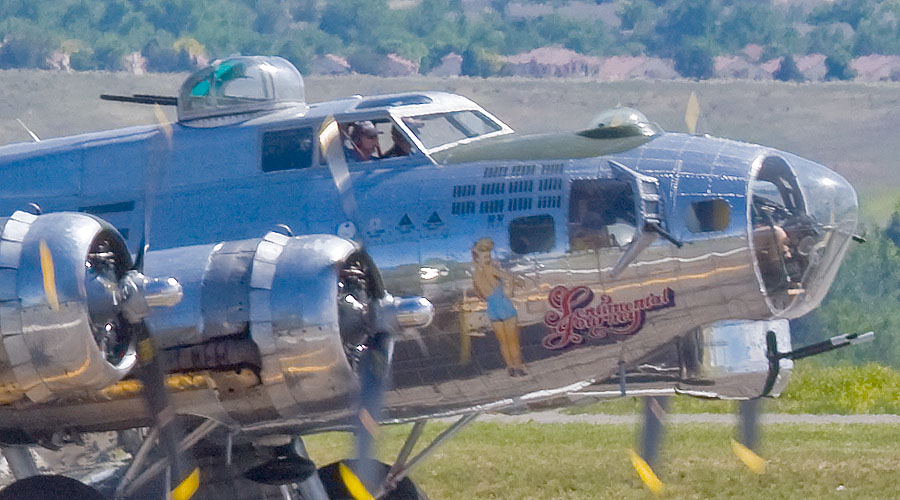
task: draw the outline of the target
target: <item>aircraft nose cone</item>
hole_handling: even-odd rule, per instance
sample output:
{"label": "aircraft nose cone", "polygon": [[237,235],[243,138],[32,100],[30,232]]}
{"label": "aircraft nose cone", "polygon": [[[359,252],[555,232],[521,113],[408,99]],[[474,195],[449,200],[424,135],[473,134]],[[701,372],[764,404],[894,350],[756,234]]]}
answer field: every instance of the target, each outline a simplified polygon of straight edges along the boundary
{"label": "aircraft nose cone", "polygon": [[858,203],[855,191],[847,180],[824,166],[801,158],[786,155],[782,157],[769,157],[762,160],[751,181],[752,241],[754,246],[758,274],[773,313],[790,319],[801,316],[819,305],[830,287],[856,228],[858,217]]}

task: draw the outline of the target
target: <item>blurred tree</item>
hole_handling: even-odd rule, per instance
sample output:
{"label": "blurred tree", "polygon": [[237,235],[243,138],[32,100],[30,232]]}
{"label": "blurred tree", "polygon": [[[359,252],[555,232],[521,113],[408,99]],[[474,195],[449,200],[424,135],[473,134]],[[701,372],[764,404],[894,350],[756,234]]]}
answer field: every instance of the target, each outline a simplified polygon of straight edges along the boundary
{"label": "blurred tree", "polygon": [[344,0],[339,2],[335,1],[327,3],[322,13],[319,28],[326,32],[339,36],[348,44],[356,43],[365,46],[376,42],[374,34],[375,28],[383,23],[390,10],[386,0]]}
{"label": "blurred tree", "polygon": [[687,78],[704,79],[710,78],[714,75],[715,67],[711,51],[701,43],[694,43],[696,44],[681,49],[674,54],[675,69],[683,76]]}
{"label": "blurred tree", "polygon": [[233,1],[197,3],[197,19],[195,31],[188,34],[196,39],[206,47],[211,57],[222,57],[236,53],[255,54],[272,50],[278,39],[272,36],[264,37],[252,29],[248,20],[255,19],[255,13],[246,3]]}
{"label": "blurred tree", "polygon": [[655,29],[657,37],[654,49],[662,53],[671,55],[688,45],[696,47],[698,40],[705,40],[710,51],[718,52],[712,45],[715,38],[716,28],[716,20],[720,17],[721,9],[720,5],[712,0],[672,0],[669,4],[667,13],[657,25]]}
{"label": "blurred tree", "polygon": [[339,54],[345,52],[345,46],[339,37],[324,32],[315,27],[303,27],[305,28],[291,30],[287,33],[277,53],[290,61],[302,72],[308,71],[310,64],[317,55],[331,54]]}
{"label": "blurred tree", "polygon": [[13,17],[37,21],[39,16],[38,1],[30,0],[3,0],[0,4],[0,19],[8,19]]}
{"label": "blurred tree", "polygon": [[8,36],[0,48],[0,68],[47,68],[47,58],[60,47],[57,40],[46,32],[35,27],[27,30],[20,30],[13,34]]}
{"label": "blurred tree", "polygon": [[[838,51],[845,52],[849,52],[852,48],[852,37],[853,30],[848,24],[838,23],[833,23],[814,27],[806,36],[807,53],[817,53],[830,54]],[[851,36],[846,36],[848,31]]]}
{"label": "blurred tree", "polygon": [[124,59],[125,55],[134,50],[122,44],[121,40],[113,34],[107,34],[100,37],[94,44],[93,49],[94,53],[93,57],[98,69],[103,69],[115,71],[123,69]]}
{"label": "blurred tree", "polygon": [[[537,31],[548,44],[559,45],[583,54],[602,54],[606,52],[608,47],[612,42],[602,22],[598,21],[584,20],[552,14],[541,18],[534,23]],[[540,46],[535,44],[530,49]]]}
{"label": "blurred tree", "polygon": [[139,4],[141,11],[145,13],[150,23],[158,30],[164,30],[178,37],[184,33],[189,33],[197,27],[198,11],[196,4],[193,0],[141,0]]}
{"label": "blurred tree", "polygon": [[840,51],[827,56],[825,60],[826,71],[825,80],[850,80],[856,77],[856,71],[850,67],[850,56],[845,52]]}
{"label": "blurred tree", "polygon": [[772,7],[766,4],[746,2],[748,3],[735,3],[722,18],[718,43],[725,51],[737,51],[749,44],[769,45],[778,39],[784,30],[784,25],[782,16],[777,15]]}
{"label": "blurred tree", "polygon": [[288,28],[292,19],[288,10],[284,4],[278,0],[254,0],[253,10],[256,12],[256,18],[253,24],[254,31],[266,35],[282,32]]}
{"label": "blurred tree", "polygon": [[802,73],[800,72],[792,55],[789,54],[784,56],[778,69],[773,74],[773,78],[780,81],[802,81],[805,79]]}
{"label": "blurred tree", "polygon": [[319,18],[318,0],[293,0],[289,5],[289,11],[294,21],[311,23],[318,22]]}
{"label": "blurred tree", "polygon": [[501,53],[507,53],[511,52],[507,48],[507,32],[503,29],[505,25],[502,19],[495,13],[485,13],[476,20],[466,23],[465,28],[466,50],[472,47],[478,47],[488,52]]}
{"label": "blurred tree", "polygon": [[[380,53],[395,52],[407,58],[420,61],[423,71],[437,63],[443,55],[476,47],[495,54],[509,54],[556,44],[585,54],[613,54],[650,55],[675,59],[681,69],[694,78],[706,74],[707,58],[722,53],[736,53],[749,43],[763,44],[767,56],[816,52],[832,56],[832,78],[841,78],[839,55],[900,54],[900,1],[835,0],[808,13],[794,3],[728,0],[610,0],[616,7],[622,25],[617,29],[586,18],[551,14],[513,19],[506,16],[511,0],[490,0],[481,12],[464,6],[464,0],[418,0],[409,6],[391,5],[383,0],[0,0],[0,36],[19,37],[20,26],[34,26],[57,37],[83,40],[87,45],[77,59],[80,66],[102,65],[101,54],[109,53],[109,34],[114,34],[127,51],[144,50],[160,29],[177,38],[187,36],[200,41],[213,57],[238,53],[273,53],[284,49],[306,60],[291,31],[314,29],[341,40],[336,45],[344,53],[368,46]],[[554,10],[573,2],[569,0],[516,0],[529,4],[541,3]],[[811,22],[814,29],[799,31],[794,24]],[[92,46],[104,36],[107,44],[101,51]]]}
{"label": "blurred tree", "polygon": [[71,68],[77,71],[84,71],[101,69],[97,61],[96,61],[93,49],[84,49],[74,52],[70,56],[70,64]]}
{"label": "blurred tree", "polygon": [[409,11],[404,24],[409,32],[426,39],[436,30],[442,26],[458,25],[458,21],[463,18],[462,14],[463,10],[461,0],[422,0],[417,6]]}
{"label": "blurred tree", "polygon": [[874,54],[900,54],[900,2],[884,2],[879,5],[876,11],[872,16],[860,21],[856,30],[853,47],[855,56]]}
{"label": "blurred tree", "polygon": [[474,47],[470,47],[463,52],[462,57],[463,59],[461,69],[462,74],[468,76],[485,77],[494,76],[500,71],[500,61],[497,55],[482,48]]}
{"label": "blurred tree", "polygon": [[894,211],[891,215],[889,223],[885,229],[883,234],[888,239],[896,246],[900,249],[900,212]]}
{"label": "blurred tree", "polygon": [[539,32],[536,23],[531,23],[524,20],[515,20],[506,22],[503,26],[498,28],[504,35],[504,42],[501,49],[503,53],[510,54],[525,52],[535,48],[544,46],[549,44],[549,41],[543,34]]}
{"label": "blurred tree", "polygon": [[626,0],[620,4],[617,13],[621,22],[620,27],[624,30],[638,30],[643,26],[653,26],[658,20],[658,16],[656,15],[659,11],[658,6],[649,0]]}
{"label": "blurred tree", "polygon": [[370,48],[362,48],[355,51],[348,56],[347,60],[353,70],[362,74],[376,75],[380,74],[382,63],[384,59],[384,55],[376,52]]}
{"label": "blurred tree", "polygon": [[808,21],[812,24],[823,24],[839,22],[848,23],[852,28],[856,29],[861,21],[872,16],[877,2],[873,2],[869,0],[837,0],[817,8],[810,14]]}
{"label": "blurred tree", "polygon": [[417,64],[429,53],[428,47],[418,38],[406,32],[400,31],[393,31],[388,33],[379,32],[375,35],[378,42],[376,46],[381,52],[387,54],[392,53],[396,54]]}
{"label": "blurred tree", "polygon": [[59,22],[68,35],[83,38],[93,38],[93,32],[96,32],[97,26],[96,20],[100,18],[104,8],[102,3],[88,0],[79,0],[66,7]]}
{"label": "blurred tree", "polygon": [[143,48],[141,53],[147,60],[148,69],[152,71],[163,72],[169,72],[186,71],[192,69],[191,58],[186,48],[176,49],[174,37],[170,34],[161,30],[157,36],[149,41]]}
{"label": "blurred tree", "polygon": [[104,4],[102,14],[96,23],[96,28],[105,32],[110,32],[118,29],[125,20],[125,16],[132,10],[122,1],[111,1]]}
{"label": "blurred tree", "polygon": [[792,333],[798,345],[820,340],[842,333],[876,331],[876,338],[874,342],[851,348],[838,350],[828,355],[824,359],[857,362],[879,362],[900,369],[900,336],[893,334],[900,329],[900,251],[891,239],[879,227],[867,232],[867,243],[851,245],[832,286],[821,307],[801,320],[792,322]]}

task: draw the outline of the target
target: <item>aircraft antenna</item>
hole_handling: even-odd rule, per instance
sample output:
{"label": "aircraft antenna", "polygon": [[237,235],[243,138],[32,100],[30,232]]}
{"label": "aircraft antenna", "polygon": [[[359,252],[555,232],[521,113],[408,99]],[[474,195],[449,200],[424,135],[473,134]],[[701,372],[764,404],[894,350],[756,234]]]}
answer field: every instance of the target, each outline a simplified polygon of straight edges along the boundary
{"label": "aircraft antenna", "polygon": [[41,140],[20,118],[16,118],[16,120],[24,129],[30,136],[34,142],[40,142]]}

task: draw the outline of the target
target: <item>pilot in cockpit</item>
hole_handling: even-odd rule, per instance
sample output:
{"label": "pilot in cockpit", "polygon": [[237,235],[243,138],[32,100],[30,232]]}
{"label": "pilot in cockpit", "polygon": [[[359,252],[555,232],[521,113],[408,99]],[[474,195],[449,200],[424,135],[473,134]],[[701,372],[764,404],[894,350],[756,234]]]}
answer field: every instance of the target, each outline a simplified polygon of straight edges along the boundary
{"label": "pilot in cockpit", "polygon": [[393,145],[384,155],[385,158],[392,157],[409,156],[411,152],[412,146],[408,139],[404,135],[396,126],[393,126],[391,130],[391,136],[393,141]]}
{"label": "pilot in cockpit", "polygon": [[349,152],[348,158],[354,161],[368,161],[380,158],[379,149],[378,136],[381,132],[377,129],[371,121],[358,121],[353,124],[350,132],[350,136],[352,147]]}

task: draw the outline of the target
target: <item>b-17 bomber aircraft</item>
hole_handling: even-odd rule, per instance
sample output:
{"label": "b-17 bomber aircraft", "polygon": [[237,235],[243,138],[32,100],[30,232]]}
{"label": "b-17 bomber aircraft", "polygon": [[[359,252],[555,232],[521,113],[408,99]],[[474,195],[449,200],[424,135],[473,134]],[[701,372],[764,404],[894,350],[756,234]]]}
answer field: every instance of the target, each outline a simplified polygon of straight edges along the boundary
{"label": "b-17 bomber aircraft", "polygon": [[[232,57],[188,76],[177,97],[141,95],[104,98],[177,107],[178,121],[0,147],[0,235],[0,445],[17,479],[0,498],[45,498],[64,490],[66,498],[304,498],[426,498],[407,475],[434,447],[410,457],[425,421],[437,417],[459,417],[432,445],[437,445],[482,413],[571,404],[584,399],[673,393],[742,400],[778,395],[789,379],[792,358],[825,348],[792,352],[788,321],[815,309],[827,291],[856,228],[858,198],[846,180],[820,164],[771,148],[701,135],[665,132],[632,108],[610,109],[578,132],[521,135],[462,95],[419,91],[306,104],[301,74],[278,57]],[[130,467],[93,484],[37,473],[28,446],[65,447],[84,433],[142,428]],[[356,433],[358,458],[318,468],[306,456],[302,436],[332,429]],[[372,463],[370,430],[379,423],[416,422],[395,464]],[[851,336],[827,343],[831,346],[858,340]]]}

